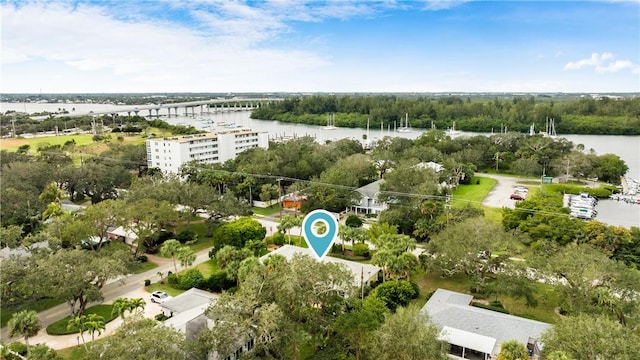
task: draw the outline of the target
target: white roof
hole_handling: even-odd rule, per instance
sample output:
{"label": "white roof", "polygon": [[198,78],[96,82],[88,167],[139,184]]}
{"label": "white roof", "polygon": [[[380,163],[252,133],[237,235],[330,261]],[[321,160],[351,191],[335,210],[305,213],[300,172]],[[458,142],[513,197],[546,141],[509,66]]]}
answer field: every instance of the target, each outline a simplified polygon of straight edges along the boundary
{"label": "white roof", "polygon": [[131,239],[137,239],[137,235],[134,233],[130,231],[125,229],[121,226],[114,229],[109,232],[110,233],[114,235],[123,237]]}
{"label": "white roof", "polygon": [[194,288],[193,288],[159,305],[163,308],[177,314],[196,308],[205,307],[202,309],[207,309],[213,298],[217,298],[216,294]]}
{"label": "white roof", "polygon": [[[360,286],[362,278],[364,282],[368,282],[372,278],[377,277],[378,272],[381,270],[378,266],[326,256],[321,260],[326,262],[342,264],[351,271],[355,285]],[[299,254],[316,258],[311,249],[299,247],[291,245],[285,245],[261,257],[259,261],[262,261],[268,257],[277,254],[281,255],[290,260],[295,254]]]}
{"label": "white roof", "polygon": [[490,337],[446,326],[445,325],[440,333],[439,338],[446,341],[451,344],[478,351],[487,354],[491,354],[494,348],[496,342],[495,338]]}
{"label": "white roof", "polygon": [[494,349],[489,354],[497,355],[503,342],[510,340],[516,340],[525,345],[531,339],[536,339],[540,348],[544,346],[539,341],[542,333],[551,327],[550,324],[476,307],[470,305],[473,296],[442,289],[437,289],[425,305],[421,311],[427,313],[432,321],[442,327],[447,327],[495,339]]}

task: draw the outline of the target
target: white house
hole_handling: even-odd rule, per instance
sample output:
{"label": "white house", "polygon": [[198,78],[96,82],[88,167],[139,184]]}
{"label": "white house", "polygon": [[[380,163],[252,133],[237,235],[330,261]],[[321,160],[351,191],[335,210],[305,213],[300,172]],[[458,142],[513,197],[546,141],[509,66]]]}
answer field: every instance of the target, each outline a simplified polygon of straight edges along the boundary
{"label": "white house", "polygon": [[452,358],[457,358],[485,360],[496,358],[500,351],[501,344],[506,341],[516,340],[526,346],[533,354],[538,355],[543,346],[539,341],[542,333],[551,327],[550,324],[471,306],[473,296],[442,289],[437,289],[422,309],[422,313],[427,313],[432,321],[441,327],[440,338],[450,344],[450,354]]}
{"label": "white house", "polygon": [[388,209],[388,204],[385,203],[378,200],[378,195],[380,191],[380,185],[385,181],[381,179],[356,189],[356,190],[361,196],[360,202],[358,204],[351,207],[351,210],[359,214],[380,214],[384,210]]}
{"label": "white house", "polygon": [[193,161],[209,164],[225,162],[236,157],[236,155],[248,149],[257,148],[268,149],[268,132],[239,128],[199,134],[162,138],[146,140],[147,162],[149,168],[157,168],[164,172],[177,173],[182,165],[188,162]]}

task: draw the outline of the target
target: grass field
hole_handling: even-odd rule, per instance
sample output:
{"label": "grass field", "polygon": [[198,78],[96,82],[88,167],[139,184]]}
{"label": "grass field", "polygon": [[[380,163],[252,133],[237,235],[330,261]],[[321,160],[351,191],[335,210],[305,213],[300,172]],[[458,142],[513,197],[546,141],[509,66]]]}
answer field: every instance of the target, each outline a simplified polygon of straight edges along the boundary
{"label": "grass field", "polygon": [[473,178],[472,184],[459,185],[452,193],[453,199],[453,207],[463,207],[469,204],[476,206],[480,206],[482,202],[498,181],[492,178],[480,177],[478,176]]}
{"label": "grass field", "polygon": [[[28,138],[0,139],[0,150],[16,151],[21,145],[30,145],[30,149],[29,153],[36,154],[36,148],[43,144],[56,145],[63,145],[68,141],[75,140],[76,145],[72,152],[75,153],[80,153],[93,155],[97,155],[108,149],[108,144],[103,141],[97,143],[93,141],[93,135],[89,134],[76,134],[74,135],[69,135],[51,136]],[[171,133],[163,129],[149,128],[139,135],[130,136],[117,133],[107,134],[111,136],[110,142],[117,143],[139,145],[144,143],[147,135],[153,134],[157,137],[162,137],[172,135]],[[118,136],[122,136],[122,141],[117,140]]]}
{"label": "grass field", "polygon": [[[79,329],[74,326],[68,327],[69,321],[72,317],[68,316],[51,324],[46,328],[46,332],[51,335],[65,335],[70,334],[79,333]],[[111,321],[117,317],[117,314],[112,314],[113,304],[99,304],[86,309],[84,314],[87,315],[92,314],[96,314],[100,316],[104,319],[105,324]]]}

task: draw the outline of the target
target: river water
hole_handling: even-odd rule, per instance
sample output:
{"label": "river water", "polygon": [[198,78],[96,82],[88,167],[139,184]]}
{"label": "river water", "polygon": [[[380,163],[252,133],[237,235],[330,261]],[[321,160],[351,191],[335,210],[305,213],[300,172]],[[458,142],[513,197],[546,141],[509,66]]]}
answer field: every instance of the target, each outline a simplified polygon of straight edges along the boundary
{"label": "river water", "polygon": [[[236,111],[198,114],[194,116],[180,115],[162,119],[174,125],[190,125],[203,130],[214,130],[223,128],[221,123],[240,125],[258,130],[268,131],[270,138],[312,136],[320,143],[345,138],[351,138],[362,141],[364,135],[368,133],[367,139],[374,141],[385,136],[396,136],[414,139],[420,136],[425,130],[416,128],[409,132],[396,132],[391,128],[380,129],[340,128],[333,130],[328,130],[320,126],[285,123],[277,121],[249,119],[249,111]],[[577,144],[583,144],[586,151],[592,149],[599,155],[610,153],[616,154],[625,161],[629,169],[627,176],[636,179],[640,179],[640,136],[582,135],[559,135]],[[640,226],[640,206],[609,200],[602,200],[598,206],[598,219],[609,224],[628,227],[635,226]],[[93,111],[117,111],[119,105],[101,104],[34,103],[0,103],[0,111],[5,112],[9,110],[32,113],[46,111],[55,112],[59,109],[65,109],[70,112],[75,108],[75,112],[86,113]],[[479,134],[461,132],[459,136],[471,136]]]}

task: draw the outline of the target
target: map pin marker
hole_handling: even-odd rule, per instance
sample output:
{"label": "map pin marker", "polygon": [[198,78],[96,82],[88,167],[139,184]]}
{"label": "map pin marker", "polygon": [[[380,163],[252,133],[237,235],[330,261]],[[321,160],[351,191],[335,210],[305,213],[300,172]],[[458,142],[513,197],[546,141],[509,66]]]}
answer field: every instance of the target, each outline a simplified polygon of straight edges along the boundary
{"label": "map pin marker", "polygon": [[[338,221],[329,211],[318,209],[307,214],[302,223],[303,235],[309,248],[312,249],[318,260],[322,260],[329,251],[338,233]],[[325,224],[326,231],[322,234],[317,233],[315,226],[319,221]]]}

